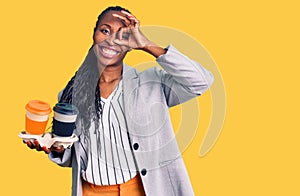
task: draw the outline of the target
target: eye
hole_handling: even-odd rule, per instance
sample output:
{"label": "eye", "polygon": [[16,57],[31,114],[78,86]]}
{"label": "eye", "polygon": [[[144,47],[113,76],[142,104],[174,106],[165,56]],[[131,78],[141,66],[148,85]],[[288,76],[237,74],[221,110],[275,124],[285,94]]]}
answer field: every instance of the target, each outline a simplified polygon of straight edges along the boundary
{"label": "eye", "polygon": [[101,32],[106,35],[110,35],[110,33],[109,29],[105,29],[107,28],[103,29],[100,29]]}

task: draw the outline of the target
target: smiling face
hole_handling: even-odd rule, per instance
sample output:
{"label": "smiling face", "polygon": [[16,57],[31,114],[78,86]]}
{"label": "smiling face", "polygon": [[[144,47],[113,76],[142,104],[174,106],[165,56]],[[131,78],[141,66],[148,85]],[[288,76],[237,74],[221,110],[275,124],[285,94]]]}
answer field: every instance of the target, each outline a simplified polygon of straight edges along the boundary
{"label": "smiling face", "polygon": [[123,62],[123,60],[127,52],[127,48],[123,46],[118,45],[113,42],[116,38],[117,36],[117,32],[123,27],[125,27],[125,24],[119,19],[113,16],[112,14],[117,13],[121,13],[117,11],[108,11],[110,12],[106,13],[98,23],[97,28],[96,28],[93,36],[94,48],[96,55],[97,56],[100,63],[101,64],[107,66],[121,66]]}

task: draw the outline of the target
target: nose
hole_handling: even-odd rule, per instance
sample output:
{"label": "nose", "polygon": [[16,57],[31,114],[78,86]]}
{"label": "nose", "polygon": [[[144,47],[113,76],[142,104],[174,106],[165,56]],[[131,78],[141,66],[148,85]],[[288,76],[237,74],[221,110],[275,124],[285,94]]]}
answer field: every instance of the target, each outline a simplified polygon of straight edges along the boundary
{"label": "nose", "polygon": [[117,37],[117,34],[115,33],[112,34],[106,37],[105,41],[111,46],[117,45],[114,43],[114,41]]}

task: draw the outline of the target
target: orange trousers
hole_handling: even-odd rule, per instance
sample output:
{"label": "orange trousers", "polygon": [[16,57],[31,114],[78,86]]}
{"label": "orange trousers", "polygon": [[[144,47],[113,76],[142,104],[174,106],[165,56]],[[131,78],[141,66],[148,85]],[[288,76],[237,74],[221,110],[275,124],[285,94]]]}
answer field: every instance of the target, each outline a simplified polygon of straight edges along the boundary
{"label": "orange trousers", "polygon": [[145,194],[141,179],[139,175],[136,175],[134,178],[122,184],[114,185],[108,185],[100,186],[92,184],[83,180],[82,190],[83,192],[83,196],[145,196]]}

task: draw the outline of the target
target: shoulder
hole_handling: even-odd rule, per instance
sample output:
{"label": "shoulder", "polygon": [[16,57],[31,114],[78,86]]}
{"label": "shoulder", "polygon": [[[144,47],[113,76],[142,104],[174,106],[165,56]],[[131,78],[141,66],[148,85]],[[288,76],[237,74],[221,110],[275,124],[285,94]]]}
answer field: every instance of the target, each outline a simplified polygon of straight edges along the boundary
{"label": "shoulder", "polygon": [[162,75],[162,71],[163,71],[161,68],[157,67],[153,67],[149,68],[139,73],[139,76],[142,78],[150,78],[154,79],[155,78],[160,79]]}
{"label": "shoulder", "polygon": [[142,80],[160,80],[162,76],[164,71],[159,66],[155,66],[142,71],[140,71],[137,69],[133,67],[126,65],[124,65],[124,72],[123,74],[130,77],[135,77],[133,76],[140,78]]}

